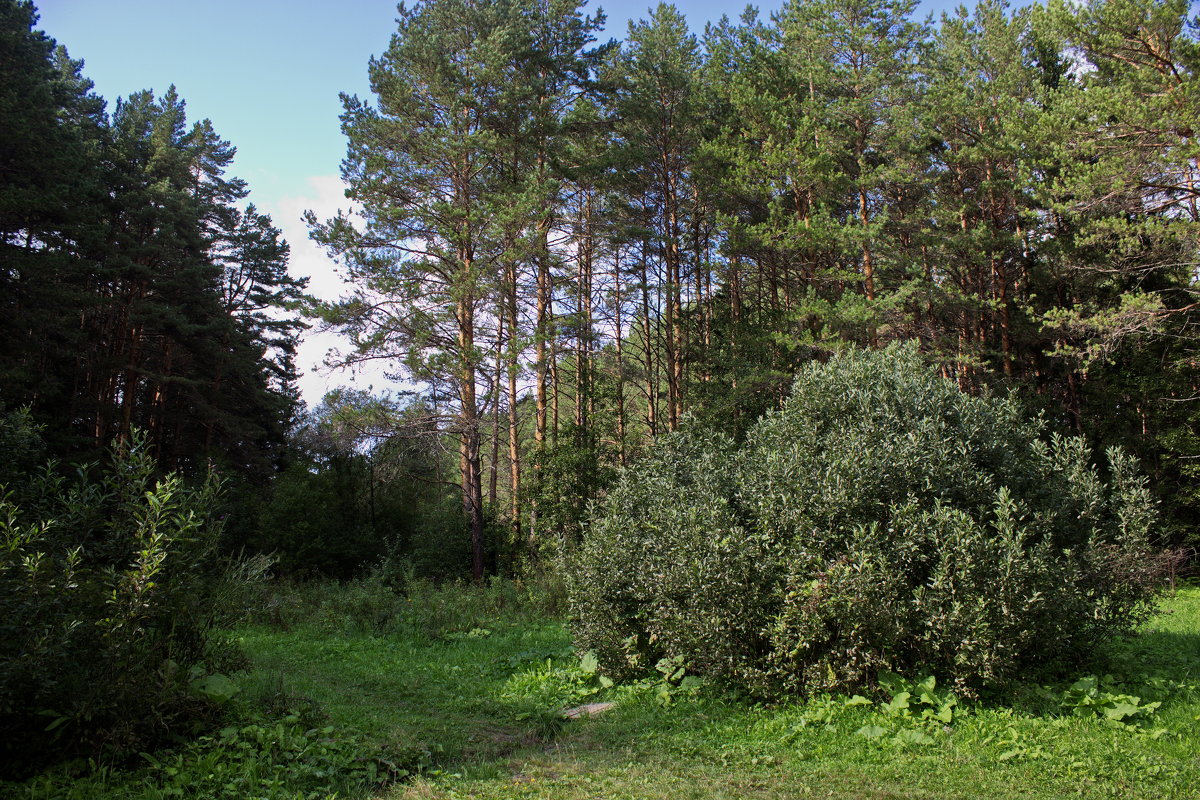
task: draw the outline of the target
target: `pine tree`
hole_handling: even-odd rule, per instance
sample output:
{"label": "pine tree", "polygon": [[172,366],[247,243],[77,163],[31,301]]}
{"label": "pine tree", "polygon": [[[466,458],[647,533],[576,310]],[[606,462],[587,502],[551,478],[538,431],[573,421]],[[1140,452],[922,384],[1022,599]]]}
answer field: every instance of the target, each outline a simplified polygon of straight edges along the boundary
{"label": "pine tree", "polygon": [[[645,354],[647,359],[647,383],[656,382],[650,348],[661,346],[665,363],[663,370],[667,391],[667,430],[677,430],[683,412],[686,348],[683,311],[688,290],[687,280],[697,265],[688,263],[688,231],[700,209],[693,173],[699,138],[697,107],[701,59],[697,39],[688,32],[686,20],[675,6],[661,3],[651,12],[650,19],[630,24],[629,45],[616,63],[616,131],[628,180],[625,190],[644,214],[640,222],[649,237],[641,255]],[[648,422],[652,431],[656,428],[655,387],[647,386]],[[651,303],[649,293],[662,293]]]}
{"label": "pine tree", "polygon": [[1030,321],[1022,322],[1020,310],[1040,287],[1035,287],[1036,184],[1046,164],[1048,147],[1042,132],[1049,93],[1037,64],[1027,11],[1009,17],[1002,2],[986,0],[969,15],[964,8],[943,18],[926,63],[929,85],[919,116],[930,147],[926,178],[930,188],[924,229],[920,235],[920,270],[913,270],[910,314],[914,331],[930,349],[942,354],[965,388],[980,366],[995,367],[1008,377],[1030,372],[1037,358],[1030,350],[1038,338]]}
{"label": "pine tree", "polygon": [[92,251],[104,210],[99,152],[105,122],[103,101],[91,92],[92,84],[81,76],[81,65],[43,33],[34,29],[38,17],[30,2],[0,1],[0,338],[6,343],[0,350],[0,404],[31,407],[37,421],[48,425],[48,436],[57,452],[72,446],[61,422],[71,417],[77,364],[87,342],[78,324],[79,313],[92,303]]}
{"label": "pine tree", "polygon": [[[4,306],[0,330],[8,343],[0,357],[0,403],[26,406],[46,428],[54,455],[87,458],[139,426],[149,433],[164,468],[204,464],[215,457],[244,471],[268,472],[277,458],[296,399],[290,362],[297,322],[279,310],[298,299],[302,285],[286,276],[287,248],[266,217],[236,207],[246,194],[245,183],[224,175],[236,151],[205,121],[189,127],[182,99],[171,89],[161,99],[146,91],[118,102],[110,119],[78,63],[39,31],[30,3],[0,2],[0,67],[6,71],[0,95],[0,281]],[[222,294],[223,272],[238,288]]]}

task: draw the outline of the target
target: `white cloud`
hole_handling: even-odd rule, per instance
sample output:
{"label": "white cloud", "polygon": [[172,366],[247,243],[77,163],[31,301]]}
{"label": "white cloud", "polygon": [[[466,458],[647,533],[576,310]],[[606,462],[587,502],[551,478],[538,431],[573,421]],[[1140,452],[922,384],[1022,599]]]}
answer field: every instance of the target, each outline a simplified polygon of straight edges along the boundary
{"label": "white cloud", "polygon": [[309,238],[307,225],[303,221],[304,212],[311,209],[322,220],[335,216],[339,210],[348,208],[349,204],[344,194],[345,187],[339,176],[315,176],[307,178],[308,192],[294,196],[283,196],[269,205],[274,222],[282,231],[291,248],[290,272],[297,277],[310,277],[309,291],[320,298],[330,300],[337,299],[345,290],[345,284],[338,275],[335,264],[319,246]]}
{"label": "white cloud", "polygon": [[[321,247],[311,240],[302,215],[311,209],[319,220],[330,219],[342,209],[349,209],[350,205],[344,194],[345,186],[336,174],[307,177],[307,190],[300,194],[280,197],[277,201],[263,203],[263,210],[269,212],[291,247],[289,271],[295,277],[309,277],[308,292],[323,300],[335,300],[348,293],[349,286],[342,278],[335,263]],[[379,389],[397,388],[398,384],[385,378],[383,362],[373,362],[370,367],[332,369],[323,365],[329,352],[344,349],[349,345],[345,337],[335,333],[310,330],[303,335],[297,353],[296,365],[300,373],[298,384],[304,401],[311,407],[319,403],[327,392],[337,387],[350,386],[365,388],[369,385]]]}

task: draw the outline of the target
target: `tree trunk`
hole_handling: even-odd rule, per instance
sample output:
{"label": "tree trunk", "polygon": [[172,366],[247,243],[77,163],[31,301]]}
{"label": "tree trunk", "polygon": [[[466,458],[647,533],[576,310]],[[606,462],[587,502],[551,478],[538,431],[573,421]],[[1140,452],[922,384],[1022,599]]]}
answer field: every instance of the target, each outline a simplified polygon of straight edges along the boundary
{"label": "tree trunk", "polygon": [[[460,365],[459,370],[460,428],[460,472],[462,487],[464,512],[469,524],[472,556],[472,578],[477,583],[482,583],[484,566],[484,525],[478,401],[476,391],[476,367],[473,360],[474,342],[474,315],[473,298],[470,291],[465,291],[458,302],[456,311]],[[471,279],[472,264],[469,258],[462,258],[468,283]]]}
{"label": "tree trunk", "polygon": [[647,245],[643,242],[640,261],[641,279],[643,338],[644,362],[646,378],[646,394],[647,404],[646,419],[650,437],[657,436],[657,380],[653,350],[653,335],[651,319],[650,288],[647,261]]}
{"label": "tree trunk", "polygon": [[616,373],[616,410],[617,442],[619,463],[624,467],[626,463],[626,420],[625,397],[625,380],[623,350],[623,344],[625,333],[623,329],[623,316],[621,286],[621,262],[619,252],[613,261],[614,303]]}
{"label": "tree trunk", "polygon": [[500,312],[497,333],[494,378],[492,386],[491,456],[489,466],[488,505],[494,508],[497,501],[499,453],[500,441],[501,385],[503,370],[504,323],[504,314]]}
{"label": "tree trunk", "polygon": [[521,522],[520,484],[521,474],[521,459],[519,442],[518,393],[517,383],[520,369],[520,358],[518,328],[517,268],[515,262],[510,261],[506,266],[507,290],[506,304],[509,323],[509,340],[507,366],[508,435],[511,525],[515,534],[519,534]]}

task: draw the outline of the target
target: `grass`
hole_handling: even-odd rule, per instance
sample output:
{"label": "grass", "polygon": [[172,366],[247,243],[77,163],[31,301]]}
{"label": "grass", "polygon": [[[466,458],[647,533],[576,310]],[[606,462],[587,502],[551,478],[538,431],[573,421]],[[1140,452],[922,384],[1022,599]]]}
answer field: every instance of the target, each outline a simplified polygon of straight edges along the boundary
{"label": "grass", "polygon": [[531,743],[532,732],[522,721],[532,710],[529,705],[500,697],[506,682],[515,671],[571,654],[561,625],[513,625],[469,639],[430,642],[392,636],[348,635],[314,638],[303,632],[284,633],[259,628],[243,631],[239,640],[257,668],[243,683],[250,694],[267,698],[282,685],[286,693],[313,699],[328,715],[332,724],[358,729],[369,736],[431,751],[431,759],[439,761],[486,758],[509,754],[518,743]]}
{"label": "grass", "polygon": [[[446,798],[901,798],[1197,797],[1200,782],[1200,588],[1182,588],[1138,637],[1111,645],[1098,665],[1095,684],[1023,687],[1014,700],[952,708],[950,721],[922,719],[922,711],[938,712],[937,703],[901,705],[831,697],[773,706],[755,705],[661,676],[628,686],[609,687],[591,664],[580,663],[564,625],[538,617],[510,584],[483,589],[419,589],[409,601],[370,585],[296,589],[264,604],[261,618],[235,632],[254,668],[238,677],[243,706],[323,732],[304,741],[304,752],[350,740],[361,757],[352,763],[337,753],[308,772],[354,768],[360,781],[305,782],[299,796],[322,797],[332,788],[349,798],[391,800]],[[171,782],[148,778],[154,767],[131,774],[113,773],[70,784],[77,797],[160,797]],[[617,707],[597,717],[564,721],[562,708],[599,699],[614,700]],[[366,762],[409,773],[397,783],[371,787]],[[187,794],[191,797],[294,797],[282,783],[278,794]],[[175,762],[186,777],[190,768],[186,759]]]}

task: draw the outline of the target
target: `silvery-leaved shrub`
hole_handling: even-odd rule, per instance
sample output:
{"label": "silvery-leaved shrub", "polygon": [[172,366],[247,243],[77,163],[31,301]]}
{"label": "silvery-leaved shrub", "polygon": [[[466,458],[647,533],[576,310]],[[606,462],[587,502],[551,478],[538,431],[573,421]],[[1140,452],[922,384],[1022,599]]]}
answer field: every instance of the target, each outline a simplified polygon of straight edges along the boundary
{"label": "silvery-leaved shrub", "polygon": [[1102,473],[1082,439],[1045,435],[1042,423],[1026,418],[1013,398],[968,395],[927,367],[911,345],[851,353],[803,369],[785,406],[758,422],[741,448],[721,436],[688,431],[662,438],[648,456],[628,469],[595,513],[571,574],[572,606],[580,649],[594,650],[611,672],[637,672],[665,657],[682,657],[688,668],[763,695],[834,690],[870,684],[883,669],[904,674],[931,673],[967,692],[1079,660],[1107,637],[1130,630],[1152,610],[1156,583],[1147,558],[1147,539],[1155,518],[1153,500],[1130,458],[1117,450],[1108,451]]}

